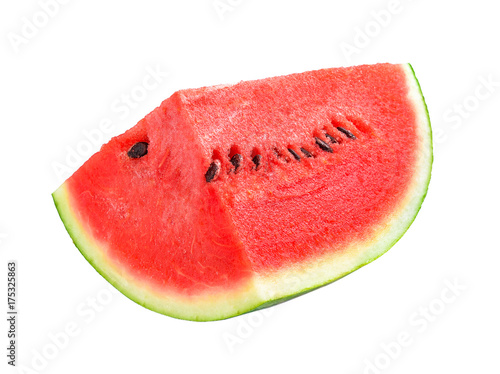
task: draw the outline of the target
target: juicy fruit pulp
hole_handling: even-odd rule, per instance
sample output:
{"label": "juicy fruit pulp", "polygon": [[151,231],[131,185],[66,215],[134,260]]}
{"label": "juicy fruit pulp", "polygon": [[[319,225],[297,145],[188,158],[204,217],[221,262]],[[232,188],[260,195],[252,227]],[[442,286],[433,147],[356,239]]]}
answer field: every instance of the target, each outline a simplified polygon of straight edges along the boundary
{"label": "juicy fruit pulp", "polygon": [[131,129],[107,143],[54,193],[54,199],[68,231],[83,254],[103,276],[134,301],[158,312],[185,319],[206,320],[226,318],[278,302],[335,280],[373,260],[392,246],[412,222],[425,195],[430,175],[432,156],[430,128],[423,97],[409,65],[376,65],[322,70],[230,85],[178,91]]}

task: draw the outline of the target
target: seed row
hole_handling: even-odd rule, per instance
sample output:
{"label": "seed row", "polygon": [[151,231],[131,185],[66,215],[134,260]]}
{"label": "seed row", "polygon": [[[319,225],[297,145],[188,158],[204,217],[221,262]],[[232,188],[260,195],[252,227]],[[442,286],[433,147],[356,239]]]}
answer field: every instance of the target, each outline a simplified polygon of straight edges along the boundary
{"label": "seed row", "polygon": [[[210,165],[205,175],[206,182],[208,183],[216,179],[219,174],[221,167],[221,160],[215,159]],[[241,166],[243,161],[243,155],[236,153],[231,157],[230,162],[234,167],[235,174]],[[333,153],[333,150],[330,144],[315,136],[315,144],[322,150],[329,153]],[[259,169],[262,163],[262,155],[258,154],[251,158],[256,170]],[[353,133],[342,127],[336,127],[337,130],[342,133],[348,138],[353,140],[357,139]],[[296,161],[300,161],[301,157],[296,151],[290,148],[286,148]],[[327,133],[325,135],[332,145],[340,143],[331,134]],[[304,148],[301,147],[300,150],[303,155],[308,158],[313,158],[312,154]]]}

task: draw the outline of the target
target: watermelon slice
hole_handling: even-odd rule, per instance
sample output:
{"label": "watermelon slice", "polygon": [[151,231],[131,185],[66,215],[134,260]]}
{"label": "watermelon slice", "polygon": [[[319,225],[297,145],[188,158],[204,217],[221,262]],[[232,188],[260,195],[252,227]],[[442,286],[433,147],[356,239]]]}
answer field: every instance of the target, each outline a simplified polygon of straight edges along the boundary
{"label": "watermelon slice", "polygon": [[412,223],[425,197],[431,173],[432,147],[430,123],[422,94],[410,65],[377,64],[345,68],[327,69],[234,84],[184,90],[175,93],[134,127],[106,144],[66,181],[53,195],[59,213],[76,246],[97,271],[126,296],[149,309],[177,318],[193,320],[218,320],[276,304],[336,280],[376,259],[394,245]]}

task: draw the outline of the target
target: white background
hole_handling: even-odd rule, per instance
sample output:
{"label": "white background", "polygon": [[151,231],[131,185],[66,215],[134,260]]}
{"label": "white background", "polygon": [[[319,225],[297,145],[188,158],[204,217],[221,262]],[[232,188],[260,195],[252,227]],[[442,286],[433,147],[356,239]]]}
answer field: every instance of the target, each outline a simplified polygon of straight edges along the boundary
{"label": "white background", "polygon": [[[1,373],[138,373],[201,372],[234,373],[268,372],[369,373],[497,373],[500,347],[499,260],[499,173],[500,23],[497,9],[491,0],[461,1],[292,1],[234,0],[162,1],[71,1],[43,11],[39,1],[3,1],[0,7],[0,154],[1,160],[0,209],[0,319]],[[68,175],[61,175],[61,164],[73,172],[88,154],[75,161],[71,152],[85,150],[86,132],[98,129],[103,120],[113,124],[100,143],[128,129],[176,90],[316,69],[376,62],[412,62],[428,104],[435,137],[435,161],[429,192],[420,214],[406,235],[383,257],[338,282],[274,308],[220,322],[198,323],[178,320],[145,310],[117,292],[110,293],[108,283],[88,264],[73,245],[58,216],[50,195]],[[18,261],[18,368],[7,367],[6,270],[8,260]],[[132,92],[144,94],[127,113],[120,99]],[[139,88],[151,69],[160,71],[157,84]],[[74,336],[61,337],[68,325]],[[403,333],[405,345],[397,342]],[[52,343],[58,336],[59,348]]]}

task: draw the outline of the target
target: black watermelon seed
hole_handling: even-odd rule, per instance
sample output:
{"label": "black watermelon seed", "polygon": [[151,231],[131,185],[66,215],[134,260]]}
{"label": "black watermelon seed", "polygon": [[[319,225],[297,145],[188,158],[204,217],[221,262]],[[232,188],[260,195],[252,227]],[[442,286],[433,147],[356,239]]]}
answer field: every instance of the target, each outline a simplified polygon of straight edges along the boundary
{"label": "black watermelon seed", "polygon": [[316,144],[324,151],[328,152],[333,153],[333,151],[331,147],[326,143],[322,140],[316,137],[315,138]]}
{"label": "black watermelon seed", "polygon": [[230,160],[230,161],[233,165],[235,168],[235,173],[241,165],[243,158],[241,154],[234,154]]}
{"label": "black watermelon seed", "polygon": [[220,169],[220,162],[219,160],[215,160],[215,161],[211,163],[205,175],[206,182],[208,183],[212,181],[218,174]]}
{"label": "black watermelon seed", "polygon": [[343,133],[349,138],[352,139],[356,139],[356,136],[353,134],[348,130],[342,127],[337,127],[338,130]]}
{"label": "black watermelon seed", "polygon": [[313,157],[311,153],[305,149],[304,148],[300,148],[301,152],[307,157],[309,158]]}
{"label": "black watermelon seed", "polygon": [[127,153],[128,157],[133,158],[139,158],[145,156],[148,152],[148,143],[144,142],[139,142],[135,144],[134,144]]}
{"label": "black watermelon seed", "polygon": [[288,148],[288,150],[293,156],[297,161],[300,161],[301,158],[300,157],[293,149]]}
{"label": "black watermelon seed", "polygon": [[329,134],[327,133],[325,134],[328,139],[333,143],[335,144],[338,143],[336,139],[332,136]]}
{"label": "black watermelon seed", "polygon": [[263,155],[258,154],[256,155],[252,158],[252,162],[255,164],[255,168],[258,169],[261,164],[262,156]]}

